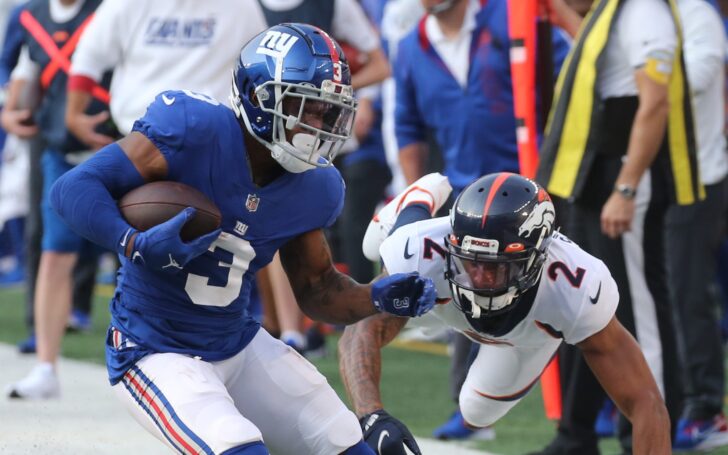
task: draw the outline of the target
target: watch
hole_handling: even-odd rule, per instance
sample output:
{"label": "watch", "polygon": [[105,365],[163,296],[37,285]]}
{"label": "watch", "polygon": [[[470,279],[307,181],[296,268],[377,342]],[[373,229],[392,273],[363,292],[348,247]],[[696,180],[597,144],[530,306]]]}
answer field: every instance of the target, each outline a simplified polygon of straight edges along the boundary
{"label": "watch", "polygon": [[614,190],[627,199],[634,199],[636,195],[636,188],[628,184],[618,184],[614,186]]}

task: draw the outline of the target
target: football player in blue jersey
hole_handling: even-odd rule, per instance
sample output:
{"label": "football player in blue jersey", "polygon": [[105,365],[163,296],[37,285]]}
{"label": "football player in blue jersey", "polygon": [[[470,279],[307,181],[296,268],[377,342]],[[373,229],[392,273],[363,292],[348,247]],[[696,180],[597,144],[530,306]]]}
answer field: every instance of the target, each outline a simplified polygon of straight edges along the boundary
{"label": "football player in blue jersey", "polygon": [[[165,91],[157,97],[127,137],[106,147],[59,180],[52,190],[52,204],[64,220],[82,235],[119,253],[122,261],[117,288],[110,304],[112,317],[107,339],[107,362],[111,385],[141,425],[170,447],[182,453],[267,454],[372,454],[363,442],[360,425],[319,372],[292,349],[270,336],[246,312],[253,273],[270,262],[277,249],[302,309],[314,319],[346,325],[382,310],[404,316],[420,315],[434,305],[433,282],[414,274],[399,274],[363,286],[335,270],[322,229],[332,224],[342,209],[344,186],[339,173],[329,165],[349,133],[356,106],[352,93],[349,68],[339,45],[320,29],[304,24],[281,24],[264,31],[243,47],[233,73],[232,110],[207,96],[187,91]],[[143,232],[133,229],[122,217],[114,200],[136,187],[154,180],[173,180],[193,186],[209,197],[222,211],[221,229],[186,243],[179,238],[180,228],[195,212],[190,207],[169,221]]]}

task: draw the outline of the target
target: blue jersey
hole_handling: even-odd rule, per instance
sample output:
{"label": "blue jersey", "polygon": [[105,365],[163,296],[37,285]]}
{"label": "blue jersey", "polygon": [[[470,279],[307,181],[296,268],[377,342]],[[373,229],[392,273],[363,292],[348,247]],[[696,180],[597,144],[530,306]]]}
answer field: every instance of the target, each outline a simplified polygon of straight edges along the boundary
{"label": "blue jersey", "polygon": [[[425,142],[427,130],[432,130],[443,155],[445,163],[444,173],[448,178],[456,194],[466,185],[485,174],[503,171],[518,172],[519,168],[511,73],[507,5],[507,0],[489,0],[476,14],[470,49],[470,61],[466,86],[462,88],[426,36],[424,19],[400,42],[396,60],[392,66],[396,81],[395,131],[399,149],[415,142]],[[554,66],[558,70],[569,49],[569,44],[561,31],[554,28],[552,43]]]}
{"label": "blue jersey", "polygon": [[162,153],[168,164],[168,179],[195,187],[212,200],[221,211],[223,232],[206,253],[191,261],[176,275],[152,271],[123,258],[117,289],[111,303],[112,325],[107,342],[107,355],[110,378],[114,384],[131,365],[145,355],[156,352],[171,352],[198,356],[207,361],[221,360],[233,356],[246,346],[260,326],[247,311],[252,283],[256,271],[270,262],[276,251],[294,237],[309,231],[330,226],[341,212],[345,185],[335,167],[319,168],[298,174],[286,173],[264,187],[258,187],[252,182],[242,128],[231,109],[206,96],[185,91],[168,91],[158,96],[141,119],[136,121],[133,128],[151,140]]}

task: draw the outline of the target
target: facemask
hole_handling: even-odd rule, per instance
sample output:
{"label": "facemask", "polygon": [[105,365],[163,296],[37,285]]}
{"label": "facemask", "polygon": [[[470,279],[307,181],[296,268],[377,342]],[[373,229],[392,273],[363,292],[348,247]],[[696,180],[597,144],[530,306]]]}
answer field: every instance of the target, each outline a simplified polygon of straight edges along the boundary
{"label": "facemask", "polygon": [[[511,304],[516,295],[517,291],[514,287],[504,294],[493,297],[488,297],[479,295],[474,292],[459,286],[451,285],[453,294],[457,293],[456,297],[461,301],[466,301],[470,303],[472,315],[473,318],[478,318],[482,315],[482,310],[495,311],[505,308]],[[469,275],[466,273],[456,275],[455,281],[469,287],[473,287]]]}

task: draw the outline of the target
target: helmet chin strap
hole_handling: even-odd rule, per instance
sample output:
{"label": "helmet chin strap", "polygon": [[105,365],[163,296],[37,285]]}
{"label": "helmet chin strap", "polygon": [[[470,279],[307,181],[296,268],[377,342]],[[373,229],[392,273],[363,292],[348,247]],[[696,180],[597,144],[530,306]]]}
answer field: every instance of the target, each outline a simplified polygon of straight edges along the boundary
{"label": "helmet chin strap", "polygon": [[316,160],[318,157],[318,153],[312,152],[316,143],[316,137],[312,135],[304,133],[296,133],[292,139],[292,144],[286,141],[273,143],[269,148],[271,151],[271,156],[285,169],[289,172],[296,173],[304,172],[315,168],[316,166],[303,159],[300,155],[306,156],[310,156]]}

